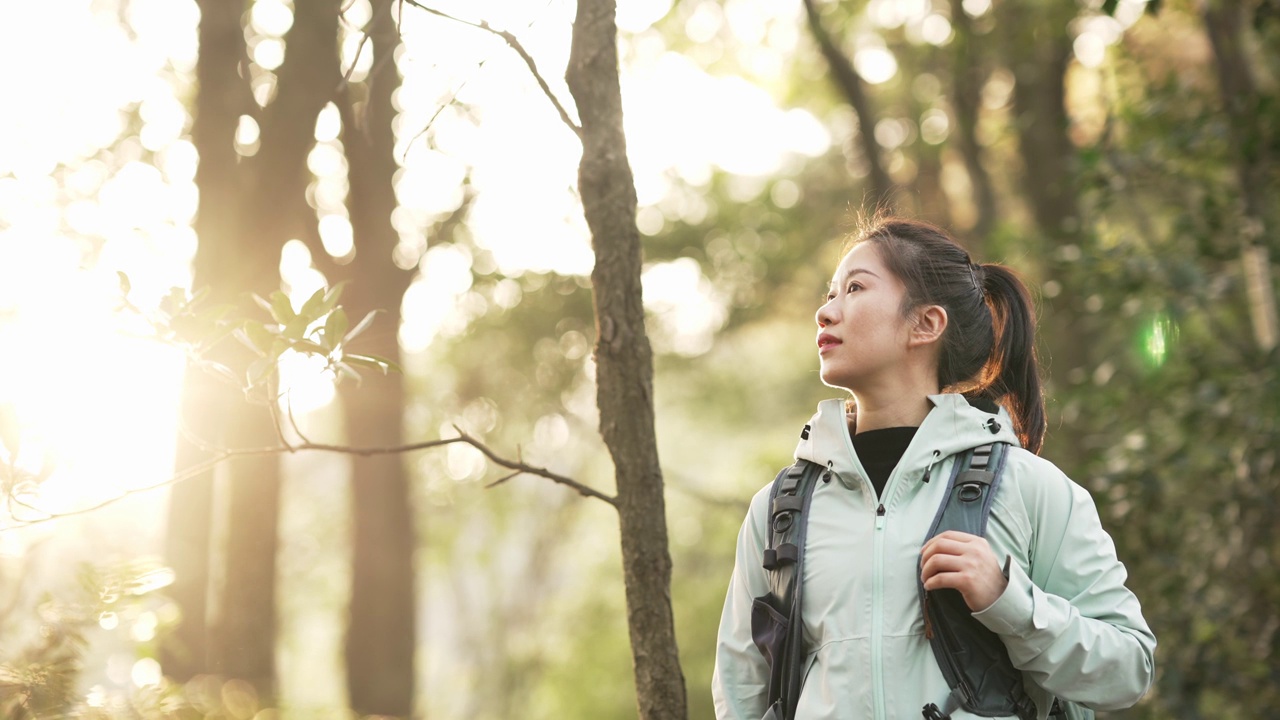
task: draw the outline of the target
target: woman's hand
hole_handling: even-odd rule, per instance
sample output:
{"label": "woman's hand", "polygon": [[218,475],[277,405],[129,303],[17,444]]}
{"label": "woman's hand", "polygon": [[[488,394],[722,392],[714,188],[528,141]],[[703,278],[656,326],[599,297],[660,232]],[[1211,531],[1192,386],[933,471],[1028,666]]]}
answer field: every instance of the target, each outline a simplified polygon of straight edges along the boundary
{"label": "woman's hand", "polygon": [[925,590],[951,588],[960,592],[970,610],[976,612],[990,607],[1004,591],[1008,584],[1000,563],[985,538],[957,531],[946,531],[929,540],[922,549],[922,579]]}

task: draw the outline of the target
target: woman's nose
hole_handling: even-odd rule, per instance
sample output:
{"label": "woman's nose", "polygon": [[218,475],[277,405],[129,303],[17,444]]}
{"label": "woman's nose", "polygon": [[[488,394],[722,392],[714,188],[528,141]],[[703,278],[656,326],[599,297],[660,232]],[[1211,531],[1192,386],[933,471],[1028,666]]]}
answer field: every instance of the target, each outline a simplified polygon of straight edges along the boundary
{"label": "woman's nose", "polygon": [[824,328],[831,324],[834,320],[834,313],[831,307],[831,302],[829,300],[819,307],[815,315],[816,322],[819,328]]}

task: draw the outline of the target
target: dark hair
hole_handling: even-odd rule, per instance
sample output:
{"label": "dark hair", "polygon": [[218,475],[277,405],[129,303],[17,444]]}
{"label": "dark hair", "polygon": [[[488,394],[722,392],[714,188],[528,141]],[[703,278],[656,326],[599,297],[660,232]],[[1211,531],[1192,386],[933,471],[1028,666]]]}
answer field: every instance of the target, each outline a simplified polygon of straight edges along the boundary
{"label": "dark hair", "polygon": [[874,244],[886,266],[903,282],[907,293],[902,310],[904,314],[924,305],[938,305],[945,309],[949,320],[941,341],[938,369],[939,387],[963,394],[977,405],[992,403],[1002,404],[1014,419],[1015,430],[1023,447],[1037,454],[1041,448],[1046,425],[1043,397],[1034,342],[1035,318],[1031,297],[1024,283],[1008,268],[996,263],[973,265],[969,253],[944,230],[925,222],[889,216],[877,216],[863,222],[845,249],[867,242]]}

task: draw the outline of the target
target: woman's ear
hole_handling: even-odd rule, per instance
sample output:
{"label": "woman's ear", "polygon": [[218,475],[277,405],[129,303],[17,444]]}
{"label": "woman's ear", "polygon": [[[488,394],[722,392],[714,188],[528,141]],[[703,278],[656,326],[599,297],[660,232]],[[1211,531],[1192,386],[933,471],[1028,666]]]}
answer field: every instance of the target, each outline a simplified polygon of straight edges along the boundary
{"label": "woman's ear", "polygon": [[926,346],[940,341],[948,324],[948,316],[946,310],[938,305],[926,305],[916,310],[915,321],[908,339],[908,347],[915,347]]}

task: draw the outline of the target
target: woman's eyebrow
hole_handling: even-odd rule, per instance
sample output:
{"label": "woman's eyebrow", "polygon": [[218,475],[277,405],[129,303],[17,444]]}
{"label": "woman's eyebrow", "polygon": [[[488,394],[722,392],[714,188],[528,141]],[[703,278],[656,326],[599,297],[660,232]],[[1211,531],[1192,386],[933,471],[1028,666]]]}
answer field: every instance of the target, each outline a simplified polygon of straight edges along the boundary
{"label": "woman's eyebrow", "polygon": [[[846,274],[843,281],[846,282],[851,278],[858,274],[863,273],[870,275],[873,277],[880,278],[877,274],[870,270],[865,268],[851,268]],[[832,287],[836,284],[833,280],[830,287]]]}

